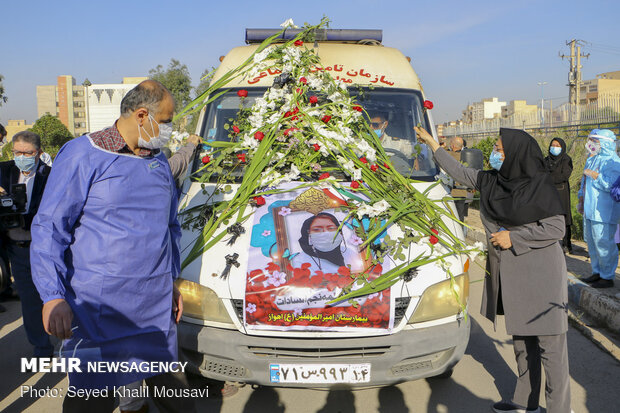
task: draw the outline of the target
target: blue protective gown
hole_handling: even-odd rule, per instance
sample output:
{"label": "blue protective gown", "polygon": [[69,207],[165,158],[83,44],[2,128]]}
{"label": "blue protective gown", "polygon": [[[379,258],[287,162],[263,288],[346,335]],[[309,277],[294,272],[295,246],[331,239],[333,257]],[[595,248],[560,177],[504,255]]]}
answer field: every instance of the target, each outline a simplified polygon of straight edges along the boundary
{"label": "blue protective gown", "polygon": [[[618,250],[614,240],[614,235],[617,225],[620,220],[620,204],[614,201],[610,192],[614,183],[620,175],[620,159],[616,153],[616,144],[615,140],[600,138],[601,150],[599,154],[588,158],[584,169],[589,169],[598,172],[598,176],[596,180],[586,176],[582,178],[579,196],[584,198],[584,237],[588,245],[588,250],[590,255],[593,274],[599,274],[602,279],[613,279],[618,262]],[[591,134],[595,133],[595,129]]]}
{"label": "blue protective gown", "polygon": [[[177,217],[177,201],[174,182],[164,154],[146,158],[110,152],[98,147],[85,135],[66,144],[57,155],[41,204],[32,226],[31,262],[33,278],[43,302],[64,297],[74,312],[74,336],[63,343],[64,350],[81,358],[83,371],[85,361],[177,361],[176,327],[172,312],[172,298],[173,282],[180,273],[179,241],[181,232]],[[101,388],[105,386],[126,384],[156,374],[144,372],[100,374],[69,374],[70,385],[87,388]]]}

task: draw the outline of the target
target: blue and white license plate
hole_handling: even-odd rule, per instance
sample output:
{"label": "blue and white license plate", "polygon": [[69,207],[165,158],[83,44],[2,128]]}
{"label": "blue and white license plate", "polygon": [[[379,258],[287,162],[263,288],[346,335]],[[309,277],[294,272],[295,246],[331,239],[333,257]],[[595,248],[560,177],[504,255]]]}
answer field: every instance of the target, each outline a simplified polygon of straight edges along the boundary
{"label": "blue and white license plate", "polygon": [[370,362],[363,364],[270,364],[270,379],[271,383],[305,383],[320,384],[343,383],[366,383],[370,382],[371,366]]}

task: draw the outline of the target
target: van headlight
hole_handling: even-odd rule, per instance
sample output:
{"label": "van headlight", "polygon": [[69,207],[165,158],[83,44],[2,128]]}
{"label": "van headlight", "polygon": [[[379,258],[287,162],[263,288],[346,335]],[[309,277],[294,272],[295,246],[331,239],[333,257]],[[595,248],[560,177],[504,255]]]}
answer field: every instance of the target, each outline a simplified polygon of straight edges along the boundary
{"label": "van headlight", "polygon": [[413,314],[407,323],[417,323],[429,321],[446,317],[457,314],[461,311],[461,307],[467,304],[469,292],[469,277],[467,272],[433,285],[425,290]]}
{"label": "van headlight", "polygon": [[213,290],[194,282],[179,278],[174,282],[182,294],[184,307],[183,315],[190,317],[207,321],[231,324],[233,323],[222,301]]}

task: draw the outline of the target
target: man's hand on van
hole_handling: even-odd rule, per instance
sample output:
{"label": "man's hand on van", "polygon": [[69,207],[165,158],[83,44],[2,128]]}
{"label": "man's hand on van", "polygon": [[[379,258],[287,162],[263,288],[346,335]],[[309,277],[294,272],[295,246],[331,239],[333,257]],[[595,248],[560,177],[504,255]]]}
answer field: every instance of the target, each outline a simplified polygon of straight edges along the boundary
{"label": "man's hand on van", "polygon": [[200,136],[193,134],[189,136],[186,141],[187,143],[191,143],[195,146],[197,146],[202,143],[202,139]]}
{"label": "man's hand on van", "polygon": [[439,148],[439,144],[424,128],[415,126],[414,130],[418,139],[422,142],[430,147],[433,152],[434,152]]}

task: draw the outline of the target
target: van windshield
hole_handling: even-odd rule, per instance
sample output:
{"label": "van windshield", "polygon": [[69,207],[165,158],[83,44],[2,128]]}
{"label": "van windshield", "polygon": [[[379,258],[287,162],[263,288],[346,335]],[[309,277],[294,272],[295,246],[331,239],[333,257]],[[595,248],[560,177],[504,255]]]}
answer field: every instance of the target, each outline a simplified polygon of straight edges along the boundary
{"label": "van windshield", "polygon": [[[413,126],[420,125],[430,131],[428,119],[423,110],[423,100],[420,92],[406,89],[372,90],[365,88],[351,88],[350,93],[365,110],[368,114],[368,121],[371,127],[379,137],[387,154],[398,172],[410,178],[426,181],[433,180],[439,171],[433,161],[430,148],[416,142]],[[229,131],[223,127],[237,116],[240,107],[251,107],[254,103],[255,99],[264,95],[266,88],[248,89],[248,97],[241,101],[234,88],[207,105],[203,122],[201,135],[206,144],[193,161],[192,179],[200,178],[196,173],[201,167],[201,158],[209,152],[208,141],[229,141]],[[237,169],[232,173],[241,177],[244,171]]]}

